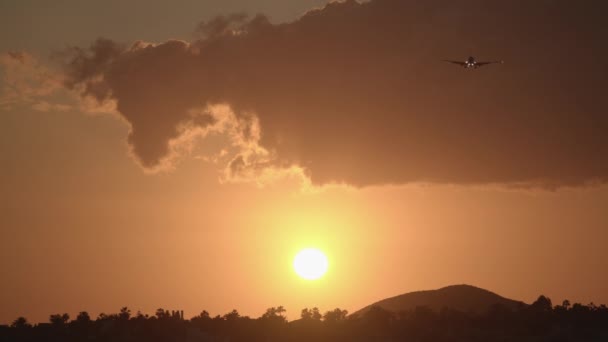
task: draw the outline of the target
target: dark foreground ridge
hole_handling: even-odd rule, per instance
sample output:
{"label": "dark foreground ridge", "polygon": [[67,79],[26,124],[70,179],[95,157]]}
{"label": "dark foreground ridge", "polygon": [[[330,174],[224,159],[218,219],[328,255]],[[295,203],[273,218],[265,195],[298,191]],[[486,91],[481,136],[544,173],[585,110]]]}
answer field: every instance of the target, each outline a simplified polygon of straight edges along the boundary
{"label": "dark foreground ridge", "polygon": [[19,317],[9,326],[0,326],[0,341],[74,341],[183,342],[310,341],[334,342],[339,341],[426,341],[430,342],[491,341],[603,342],[608,341],[608,309],[605,305],[597,306],[592,303],[587,305],[565,301],[560,305],[554,306],[549,298],[542,296],[530,305],[503,298],[488,291],[470,286],[460,285],[433,291],[416,292],[383,300],[349,316],[346,310],[337,309],[321,314],[317,308],[303,309],[299,320],[287,322],[284,307],[270,307],[259,319],[242,316],[235,310],[226,314],[212,317],[205,311],[189,320],[183,318],[183,312],[158,309],[154,315],[138,313],[134,315],[125,307],[115,314],[101,314],[94,320],[85,312],[81,312],[72,321],[67,313],[50,315],[49,322],[32,325],[23,317]]}
{"label": "dark foreground ridge", "polygon": [[517,310],[519,307],[527,305],[525,303],[505,298],[487,290],[469,285],[453,285],[436,290],[420,291],[408,293],[379,301],[360,310],[355,313],[360,315],[370,310],[373,306],[377,306],[389,311],[396,313],[403,311],[409,311],[422,306],[427,307],[437,312],[445,308],[465,312],[484,313],[488,311],[495,305],[500,305],[512,310]]}

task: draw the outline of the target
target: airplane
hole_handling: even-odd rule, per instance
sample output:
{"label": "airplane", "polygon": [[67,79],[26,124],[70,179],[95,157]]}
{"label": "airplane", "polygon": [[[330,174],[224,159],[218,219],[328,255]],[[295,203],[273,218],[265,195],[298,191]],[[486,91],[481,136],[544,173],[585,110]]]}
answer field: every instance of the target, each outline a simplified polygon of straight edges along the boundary
{"label": "airplane", "polygon": [[476,69],[476,68],[490,64],[504,64],[504,61],[492,61],[480,62],[476,61],[474,57],[470,56],[466,61],[442,60],[442,61],[451,63],[459,65],[467,69],[471,68]]}

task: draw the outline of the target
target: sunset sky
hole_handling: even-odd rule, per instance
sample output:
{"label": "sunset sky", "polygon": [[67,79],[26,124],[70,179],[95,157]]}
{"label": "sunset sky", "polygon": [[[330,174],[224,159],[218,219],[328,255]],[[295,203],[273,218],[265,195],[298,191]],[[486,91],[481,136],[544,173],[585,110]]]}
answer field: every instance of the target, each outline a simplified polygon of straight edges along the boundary
{"label": "sunset sky", "polygon": [[[403,293],[465,283],[530,303],[543,294],[560,301],[608,303],[608,33],[606,1],[526,0],[501,1],[423,1],[384,0],[335,2],[304,0],[128,0],[83,1],[2,0],[0,12],[0,325],[23,315],[33,322],[47,321],[51,313],[112,313],[124,306],[151,314],[158,308],[184,310],[187,318],[206,310],[216,316],[233,310],[257,318],[269,307],[283,305],[290,319],[298,318],[301,308],[316,306],[325,311],[339,307],[353,312],[377,300]],[[299,278],[291,266],[297,251],[313,247],[325,252],[330,263],[326,276],[314,281]],[[470,71],[441,61],[472,56],[506,62]]]}

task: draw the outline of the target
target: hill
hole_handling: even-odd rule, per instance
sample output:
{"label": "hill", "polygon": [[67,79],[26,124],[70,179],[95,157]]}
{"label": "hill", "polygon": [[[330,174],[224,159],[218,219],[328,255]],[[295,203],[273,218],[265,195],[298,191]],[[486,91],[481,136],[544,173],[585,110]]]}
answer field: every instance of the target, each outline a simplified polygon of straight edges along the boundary
{"label": "hill", "polygon": [[389,311],[395,312],[412,310],[419,306],[425,306],[430,308],[435,311],[439,311],[445,307],[455,310],[466,312],[484,313],[491,307],[496,304],[500,304],[510,309],[514,310],[523,305],[527,305],[522,302],[505,298],[487,290],[468,285],[453,285],[436,290],[420,291],[408,293],[382,300],[367,306],[360,310],[354,313],[359,315],[365,313],[373,306],[378,306]]}

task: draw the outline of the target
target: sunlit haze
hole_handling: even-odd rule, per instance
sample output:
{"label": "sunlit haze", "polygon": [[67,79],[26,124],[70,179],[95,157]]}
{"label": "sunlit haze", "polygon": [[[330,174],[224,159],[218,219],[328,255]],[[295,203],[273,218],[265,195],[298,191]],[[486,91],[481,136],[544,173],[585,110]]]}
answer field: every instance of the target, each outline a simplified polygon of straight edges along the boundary
{"label": "sunlit haze", "polygon": [[[320,0],[39,1],[11,0],[0,3],[0,325],[10,324],[20,315],[32,322],[48,322],[50,314],[88,311],[92,318],[125,308],[153,315],[158,308],[182,310],[187,319],[207,310],[213,317],[237,309],[240,314],[258,318],[270,307],[284,306],[288,320],[299,320],[303,308],[358,310],[387,297],[459,284],[469,284],[530,304],[543,293],[555,302],[608,303],[608,101],[608,33],[605,21],[608,1],[406,1],[384,0],[331,2]],[[461,68],[470,55],[481,61],[503,61],[478,68]]]}

